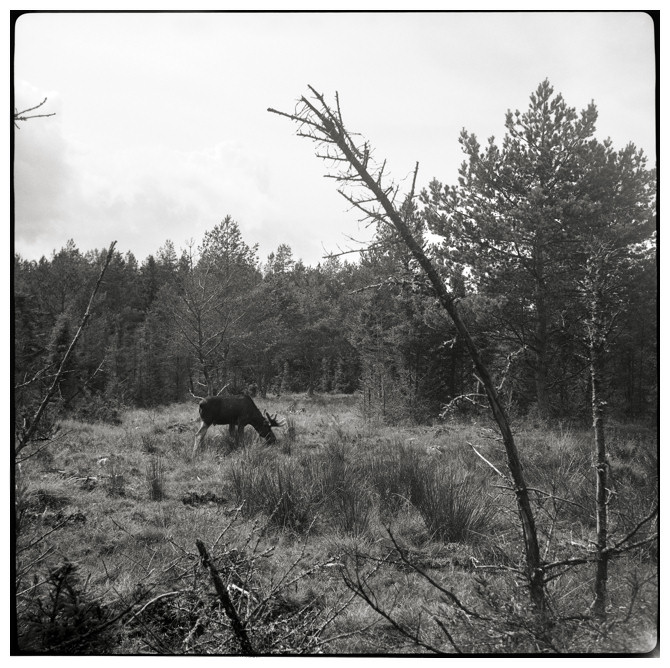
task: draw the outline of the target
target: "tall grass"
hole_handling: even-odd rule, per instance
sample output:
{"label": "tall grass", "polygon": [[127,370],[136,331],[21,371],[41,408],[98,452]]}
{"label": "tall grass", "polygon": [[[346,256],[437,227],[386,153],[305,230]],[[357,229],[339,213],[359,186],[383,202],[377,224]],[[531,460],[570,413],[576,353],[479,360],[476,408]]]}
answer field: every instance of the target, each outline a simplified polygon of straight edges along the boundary
{"label": "tall grass", "polygon": [[[480,426],[471,423],[391,427],[356,417],[351,401],[301,400],[272,448],[261,443],[251,429],[245,447],[229,453],[226,429],[211,433],[196,461],[190,459],[197,422],[192,404],[147,414],[146,410],[123,413],[123,425],[70,421],[60,445],[24,462],[16,491],[18,617],[30,648],[40,650],[70,637],[81,639],[80,650],[123,653],[172,652],[217,653],[234,651],[221,610],[201,605],[213,595],[210,579],[192,560],[195,537],[210,547],[241,614],[247,615],[255,647],[274,653],[304,647],[311,651],[412,651],[413,647],[358,596],[332,626],[333,645],[327,645],[323,613],[335,619],[334,603],[352,596],[341,581],[341,567],[347,564],[347,545],[369,559],[365,572],[380,604],[410,630],[422,625],[424,636],[449,652],[438,618],[464,651],[532,652],[526,596],[506,570],[471,570],[471,556],[488,565],[518,565],[519,529],[511,490],[496,491],[498,479],[464,444],[472,440],[491,463],[505,471],[504,454]],[[590,431],[518,425],[518,440],[536,508],[543,553],[549,562],[581,554],[575,544],[588,544],[592,530],[594,475]],[[560,651],[633,651],[655,628],[657,559],[652,542],[646,551],[634,551],[612,563],[610,593],[612,631],[605,635],[583,618],[593,597],[591,565],[571,569],[549,583],[549,594],[559,618],[551,639]],[[656,497],[656,442],[653,434],[622,427],[608,433],[614,490],[609,508],[614,540],[632,530]],[[486,614],[487,620],[464,617],[401,559],[389,559],[388,525],[405,555],[471,609]],[[134,604],[130,621],[94,642],[90,630],[107,629],[124,599]],[[74,593],[86,614],[92,601],[99,602],[103,612],[100,620],[73,627],[70,618],[79,619]],[[68,585],[75,592],[57,605],[50,595]],[[77,565],[82,581],[60,569],[66,559]],[[649,521],[638,534],[641,540],[657,528]],[[63,615],[61,623],[49,626],[52,615]],[[224,568],[223,546],[233,565]],[[171,430],[177,419],[189,428]],[[43,635],[41,628],[55,632],[54,640]],[[169,464],[169,495],[164,494]],[[280,400],[271,407],[282,413]]]}
{"label": "tall grass", "polygon": [[253,517],[261,513],[270,518],[270,522],[276,526],[299,532],[307,530],[316,517],[312,483],[309,473],[293,460],[275,455],[262,446],[258,448],[247,448],[237,460],[229,468],[228,477],[236,502],[243,505],[243,514],[248,517]]}
{"label": "tall grass", "polygon": [[347,533],[358,534],[365,532],[369,526],[372,505],[372,496],[360,468],[346,453],[350,446],[339,443],[327,447],[314,454],[306,454],[296,457],[289,457],[264,449],[264,456],[260,456],[251,448],[229,467],[229,481],[237,503],[244,503],[244,513],[251,517],[259,513],[269,516],[273,524],[299,532],[304,531],[318,519],[323,527],[328,526]]}
{"label": "tall grass", "polygon": [[438,466],[422,463],[416,470],[420,474],[412,478],[410,489],[410,499],[421,515],[431,536],[445,542],[453,543],[457,542],[468,543],[479,542],[481,538],[489,535],[498,510],[490,498],[483,493],[482,482],[470,474],[446,465]]}
{"label": "tall grass", "polygon": [[314,461],[313,471],[322,501],[323,512],[328,515],[332,527],[349,534],[360,535],[369,531],[374,500],[370,488],[367,473],[358,461],[358,451],[345,441],[331,441]]}
{"label": "tall grass", "polygon": [[107,465],[109,474],[107,478],[105,479],[107,492],[109,496],[125,496],[125,492],[126,478],[122,471],[119,463],[117,457],[110,457]]}
{"label": "tall grass", "polygon": [[366,453],[362,462],[371,486],[378,498],[382,517],[389,518],[395,515],[411,501],[411,490],[414,483],[419,477],[420,455],[417,449],[405,444],[401,439],[396,439],[385,445],[383,449],[379,448],[372,452]]}
{"label": "tall grass", "polygon": [[470,543],[478,541],[480,536],[488,533],[493,524],[497,510],[492,500],[484,493],[485,483],[480,477],[470,472],[444,455],[428,457],[422,450],[400,442],[394,442],[387,451],[375,453],[367,457],[366,462],[370,478],[379,497],[381,510],[388,516],[392,516],[405,506],[411,505],[420,513],[431,538],[441,541]]}
{"label": "tall grass", "polygon": [[156,456],[151,458],[146,467],[146,473],[145,478],[148,490],[150,500],[155,501],[162,501],[165,497],[165,477],[162,458],[161,456]]}
{"label": "tall grass", "polygon": [[447,542],[474,542],[489,530],[496,514],[494,505],[482,491],[482,482],[472,474],[464,473],[461,467],[450,463],[442,457],[430,457],[427,461],[425,452],[398,439],[372,451],[361,448],[356,438],[336,424],[326,444],[312,454],[288,457],[266,449],[260,458],[251,448],[229,468],[229,478],[237,503],[244,503],[245,513],[250,517],[260,513],[271,516],[273,524],[301,532],[318,520],[323,528],[327,527],[352,535],[360,535],[374,531],[374,520],[377,516],[387,523],[402,509],[410,505],[418,511],[431,538]]}

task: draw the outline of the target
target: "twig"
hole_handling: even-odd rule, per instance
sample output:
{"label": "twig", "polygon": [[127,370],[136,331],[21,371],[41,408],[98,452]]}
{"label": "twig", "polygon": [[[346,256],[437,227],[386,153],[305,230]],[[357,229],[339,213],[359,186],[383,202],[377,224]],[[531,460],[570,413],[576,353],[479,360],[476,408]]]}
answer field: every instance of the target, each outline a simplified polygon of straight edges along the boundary
{"label": "twig", "polygon": [[503,479],[510,484],[511,489],[511,482],[507,476],[506,476],[490,462],[480,453],[478,451],[472,443],[465,441],[472,449],[478,457],[479,457]]}
{"label": "twig", "polygon": [[48,531],[32,541],[28,544],[24,546],[17,549],[17,554],[21,553],[33,547],[39,543],[43,540],[48,536],[64,526],[69,522],[69,516],[62,521],[54,526]]}
{"label": "twig", "polygon": [[655,534],[647,538],[625,546],[621,547],[613,547],[607,548],[607,553],[610,557],[622,554],[643,546],[658,540],[659,536]]}
{"label": "twig", "polygon": [[46,96],[43,101],[33,107],[24,110],[19,112],[15,109],[13,118],[14,124],[17,129],[20,127],[17,121],[26,121],[33,118],[50,117],[56,115],[54,112],[47,114],[36,114],[29,116],[24,115],[39,108],[43,106],[46,102],[48,98]]}
{"label": "twig", "polygon": [[446,627],[443,622],[439,619],[437,617],[433,616],[434,621],[440,628],[443,632],[458,654],[464,654],[460,648],[456,643]]}
{"label": "twig", "polygon": [[528,491],[537,492],[535,493],[541,494],[549,498],[564,502],[569,504],[574,505],[583,510],[588,511],[588,509],[583,505],[566,498],[555,495],[536,488],[528,487]]}
{"label": "twig", "polygon": [[65,648],[70,644],[76,642],[80,642],[90,637],[92,637],[100,633],[105,629],[113,625],[131,611],[134,604],[134,601],[116,615],[106,622],[84,634],[83,635],[68,639],[50,648],[50,651],[65,651],[60,648]]}
{"label": "twig", "polygon": [[644,518],[622,539],[616,543],[612,546],[611,550],[616,551],[622,545],[630,540],[645,523],[651,520],[654,516],[658,514],[658,506],[657,506]]}
{"label": "twig", "polygon": [[179,590],[177,591],[169,592],[161,594],[157,596],[149,601],[127,621],[131,622],[138,616],[148,607],[156,602],[161,599],[167,597],[178,595],[189,590]]}
{"label": "twig", "polygon": [[[390,623],[401,635],[410,640],[415,644],[428,650],[438,655],[446,654],[443,651],[425,642],[414,632],[406,628],[395,619],[392,614],[380,605],[368,583],[368,578],[361,579],[361,573],[357,563],[355,571],[355,581],[349,576],[348,572],[343,572],[343,579],[346,586],[366,603],[371,608]],[[391,604],[391,611],[392,611],[395,604]]]}
{"label": "twig", "polygon": [[396,550],[400,556],[403,562],[412,568],[417,573],[429,582],[434,587],[441,592],[457,607],[468,616],[478,619],[486,620],[487,618],[474,611],[470,610],[464,606],[456,596],[450,591],[443,587],[407,558],[397,542],[389,527],[387,527],[387,532]]}

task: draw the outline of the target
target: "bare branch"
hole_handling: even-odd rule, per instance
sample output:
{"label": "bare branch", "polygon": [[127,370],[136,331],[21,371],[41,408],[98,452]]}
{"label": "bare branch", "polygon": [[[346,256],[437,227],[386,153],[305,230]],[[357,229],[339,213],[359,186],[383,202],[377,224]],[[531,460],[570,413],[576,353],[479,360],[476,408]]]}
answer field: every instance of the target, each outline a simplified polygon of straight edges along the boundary
{"label": "bare branch", "polygon": [[147,608],[151,605],[164,598],[173,596],[181,594],[189,590],[182,589],[177,591],[167,592],[159,595],[155,597],[149,601],[127,621],[130,622],[142,613]]}
{"label": "bare branch", "polygon": [[497,475],[503,479],[510,485],[509,489],[513,489],[512,483],[507,476],[498,469],[481,454],[475,447],[472,443],[468,442],[466,443],[471,447],[475,454],[483,460],[489,467],[495,471]]}
{"label": "bare branch", "polygon": [[618,550],[621,546],[629,541],[640,529],[643,525],[655,517],[658,513],[658,506],[657,506],[646,516],[623,538],[613,545],[610,549],[614,551]]}
{"label": "bare branch", "polygon": [[441,620],[434,616],[433,617],[434,621],[440,628],[443,632],[458,654],[464,654],[460,648],[456,643],[448,630],[444,624]]}
{"label": "bare branch", "polygon": [[21,553],[33,547],[39,543],[48,536],[58,530],[64,526],[69,522],[69,518],[67,516],[66,518],[38,537],[30,542],[30,543],[17,549],[17,554]]}
{"label": "bare branch", "polygon": [[19,128],[18,121],[26,121],[33,118],[50,117],[56,115],[55,112],[47,114],[35,114],[29,116],[25,115],[32,111],[34,111],[42,107],[46,103],[48,98],[46,96],[43,101],[33,107],[24,110],[19,112],[15,109],[13,118],[15,127],[18,129]]}
{"label": "bare branch", "polygon": [[463,605],[453,592],[443,587],[436,581],[407,558],[402,549],[398,544],[391,530],[387,526],[387,532],[396,550],[404,563],[414,570],[418,574],[428,581],[432,586],[442,593],[459,609],[469,617],[486,620],[487,618],[474,611],[470,610]]}
{"label": "bare branch", "polygon": [[[392,604],[390,612],[378,602],[376,597],[369,584],[369,576],[362,576],[358,562],[355,568],[353,579],[350,575],[348,571],[343,571],[342,576],[346,586],[376,612],[385,619],[406,638],[418,646],[423,647],[436,654],[444,654],[443,651],[427,643],[420,638],[419,634],[407,628],[398,622],[392,614],[393,608]],[[376,568],[385,562],[380,561]]]}

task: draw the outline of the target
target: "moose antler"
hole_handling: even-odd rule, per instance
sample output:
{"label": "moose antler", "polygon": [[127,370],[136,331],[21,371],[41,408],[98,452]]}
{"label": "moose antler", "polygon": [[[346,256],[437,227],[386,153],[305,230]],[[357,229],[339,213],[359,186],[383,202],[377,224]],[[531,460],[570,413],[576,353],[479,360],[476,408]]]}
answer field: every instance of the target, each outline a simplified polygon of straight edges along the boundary
{"label": "moose antler", "polygon": [[266,411],[265,410],[265,415],[271,427],[282,427],[285,423],[283,419],[277,420],[277,413],[275,413],[273,417]]}

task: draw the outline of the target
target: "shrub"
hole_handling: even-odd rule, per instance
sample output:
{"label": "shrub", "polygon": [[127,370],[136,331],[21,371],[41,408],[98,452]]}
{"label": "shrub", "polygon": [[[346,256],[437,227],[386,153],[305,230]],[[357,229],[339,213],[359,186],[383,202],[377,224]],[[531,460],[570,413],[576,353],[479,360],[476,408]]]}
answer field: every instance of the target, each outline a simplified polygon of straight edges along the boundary
{"label": "shrub", "polygon": [[67,561],[61,565],[49,571],[42,587],[30,588],[30,593],[20,598],[18,614],[20,618],[18,644],[23,651],[65,651],[69,653],[93,651],[97,653],[112,650],[113,638],[112,629],[109,625],[110,614],[90,593],[87,588],[87,582],[82,583],[75,565]]}
{"label": "shrub", "polygon": [[349,453],[352,449],[350,445],[339,441],[326,446],[320,453],[299,458],[284,457],[278,453],[260,458],[254,454],[254,448],[249,448],[239,461],[232,465],[229,473],[234,495],[238,503],[244,502],[244,513],[248,518],[261,512],[270,517],[273,524],[299,532],[306,531],[318,516],[322,516],[330,525],[348,533],[358,534],[367,531],[373,505],[368,482],[362,468]]}

